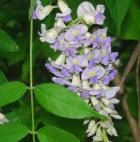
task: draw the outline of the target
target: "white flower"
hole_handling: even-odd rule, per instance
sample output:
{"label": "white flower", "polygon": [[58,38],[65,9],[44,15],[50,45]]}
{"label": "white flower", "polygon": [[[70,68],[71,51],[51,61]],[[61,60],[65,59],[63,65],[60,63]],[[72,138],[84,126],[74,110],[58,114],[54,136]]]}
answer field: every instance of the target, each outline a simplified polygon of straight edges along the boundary
{"label": "white flower", "polygon": [[56,18],[57,21],[55,22],[54,27],[60,29],[64,29],[66,26],[64,23],[62,18]]}
{"label": "white flower", "polygon": [[38,34],[41,36],[40,39],[42,42],[46,42],[51,43],[51,44],[55,42],[58,35],[58,32],[56,28],[53,28],[49,30],[46,30],[46,26],[47,25],[43,24],[41,26],[41,33]]}
{"label": "white flower", "polygon": [[0,124],[3,124],[9,122],[9,121],[1,112],[0,114]]}
{"label": "white flower", "polygon": [[83,80],[82,83],[83,89],[90,89],[89,83],[88,80]]}
{"label": "white flower", "polygon": [[104,5],[97,5],[96,10],[96,12],[104,13],[105,12],[105,8]]}
{"label": "white flower", "polygon": [[77,10],[77,13],[78,17],[82,17],[82,18],[86,23],[87,24],[88,24],[90,25],[95,24],[95,17],[96,11],[92,4],[89,2],[82,2],[79,6]]}
{"label": "white flower", "polygon": [[99,104],[99,103],[98,99],[92,96],[91,99],[91,101],[94,107],[95,106]]}
{"label": "white flower", "polygon": [[[56,14],[56,17],[60,17],[63,18],[69,16],[71,14],[71,10],[68,6],[63,0],[58,0],[58,6],[61,12],[61,13],[58,13]],[[69,17],[70,19],[68,21],[71,20],[71,17]],[[64,19],[63,19],[65,21]],[[67,20],[66,20],[67,21]]]}
{"label": "white flower", "polygon": [[69,11],[69,8],[67,4],[62,0],[58,0],[58,6],[60,10],[62,13],[67,13],[65,12]]}
{"label": "white flower", "polygon": [[58,65],[63,65],[65,63],[66,55],[64,54],[60,54],[58,58],[56,59],[55,64]]}
{"label": "white flower", "polygon": [[37,5],[34,13],[33,14],[33,19],[37,19],[42,20],[45,18],[47,17],[45,16],[48,16],[55,7],[56,6],[48,5],[44,7],[43,6],[40,0],[37,0]]}
{"label": "white flower", "polygon": [[110,100],[107,99],[103,97],[102,99],[101,97],[101,100],[104,104],[108,106],[110,104]]}
{"label": "white flower", "polygon": [[111,114],[112,117],[116,119],[122,119],[122,117],[121,116],[117,114],[118,115]]}
{"label": "white flower", "polygon": [[75,86],[79,86],[80,88],[81,84],[81,81],[79,75],[74,74],[72,80],[72,85]]}

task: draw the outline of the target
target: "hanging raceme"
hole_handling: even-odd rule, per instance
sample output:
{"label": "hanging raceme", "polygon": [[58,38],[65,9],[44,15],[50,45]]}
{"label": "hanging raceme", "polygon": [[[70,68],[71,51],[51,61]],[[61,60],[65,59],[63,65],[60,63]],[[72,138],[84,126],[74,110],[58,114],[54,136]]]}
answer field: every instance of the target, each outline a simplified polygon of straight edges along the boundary
{"label": "hanging raceme", "polygon": [[121,117],[115,109],[115,104],[119,104],[119,100],[115,98],[116,93],[120,90],[118,86],[111,86],[110,83],[115,77],[118,71],[113,68],[113,64],[114,64],[119,53],[111,51],[111,46],[112,38],[107,36],[107,28],[101,28],[104,22],[105,18],[104,13],[105,9],[104,5],[97,5],[96,8],[89,2],[82,2],[79,6],[77,10],[77,19],[73,20],[71,14],[71,10],[65,2],[61,0],[58,0],[57,6],[47,5],[48,6],[43,6],[40,0],[38,0],[36,8],[33,14],[33,19],[37,19],[42,20],[46,18],[54,8],[58,8],[60,12],[56,14],[54,27],[50,29],[47,29],[47,25],[41,23],[41,31],[39,34],[41,42],[49,43],[51,48],[60,52],[59,56],[54,62],[50,57],[49,60],[50,63],[46,63],[46,67],[50,72],[54,74],[54,77],[52,78],[53,82],[64,86],[75,93],[82,98],[95,110],[100,114],[106,116],[108,119],[104,121],[103,120],[89,119],[85,120],[83,124],[87,125],[87,130],[86,132],[88,137],[92,137],[93,142],[105,141],[109,141],[106,134],[113,136],[118,136],[117,132],[113,124],[112,118],[121,119]]}

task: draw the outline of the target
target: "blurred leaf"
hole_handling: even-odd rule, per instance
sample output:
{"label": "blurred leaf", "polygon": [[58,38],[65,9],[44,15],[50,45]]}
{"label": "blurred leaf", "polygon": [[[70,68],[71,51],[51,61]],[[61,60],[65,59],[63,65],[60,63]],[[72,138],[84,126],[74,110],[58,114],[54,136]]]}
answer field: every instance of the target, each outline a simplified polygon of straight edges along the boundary
{"label": "blurred leaf", "polygon": [[18,49],[16,42],[10,37],[7,33],[0,29],[0,51],[13,52],[17,51]]}
{"label": "blurred leaf", "polygon": [[104,117],[97,112],[92,109],[88,104],[76,94],[64,87],[56,84],[50,83],[46,84],[43,84],[36,86],[34,92],[35,90],[35,96],[40,105],[50,112],[56,115],[67,118],[73,118],[78,119],[92,117],[99,118],[103,119]]}
{"label": "blurred leaf", "polygon": [[7,60],[9,65],[12,65],[24,59],[25,57],[26,59],[26,51],[27,47],[26,42],[26,40],[23,36],[19,38],[17,37],[16,36],[16,41],[17,41],[19,46],[19,50],[15,52],[0,52],[0,57],[1,57]]}
{"label": "blurred leaf", "polygon": [[137,94],[135,90],[131,88],[127,88],[128,94],[129,92],[128,99],[128,103],[130,111],[133,117],[133,118],[137,119],[138,117],[138,105],[137,101],[138,103],[137,99],[137,95],[135,94]]}
{"label": "blurred leaf", "polygon": [[7,82],[8,82],[8,81],[2,71],[0,69],[0,84]]}
{"label": "blurred leaf", "polygon": [[14,124],[10,123],[12,124],[6,124],[0,125],[0,142],[16,142],[22,139],[29,133],[29,129],[24,125],[20,124],[16,124],[12,123]]}
{"label": "blurred leaf", "polygon": [[9,121],[9,123],[14,123],[12,122],[16,123],[15,122],[21,123],[21,122],[17,116],[15,112],[9,112],[5,114],[6,117]]}
{"label": "blurred leaf", "polygon": [[117,31],[118,35],[120,33],[120,29],[123,21],[129,8],[131,0],[105,0],[105,1],[107,5],[114,20],[117,27]]}
{"label": "blurred leaf", "polygon": [[80,142],[77,138],[70,133],[66,131],[65,131],[62,129],[52,126],[48,126],[44,127],[39,130],[37,136],[38,134],[38,138],[40,142]]}
{"label": "blurred leaf", "polygon": [[21,80],[26,80],[27,76],[28,78],[29,70],[29,65],[30,67],[29,63],[29,59],[25,60],[25,61],[22,66],[22,73]]}
{"label": "blurred leaf", "polygon": [[117,137],[113,137],[113,140],[111,141],[116,142],[134,142],[132,137],[131,134],[131,130],[129,125],[126,119],[123,118],[121,121],[116,121],[114,122],[116,130],[117,130],[119,136]]}
{"label": "blurred leaf", "polygon": [[[31,118],[30,120],[31,115],[30,117],[31,112],[30,108],[30,104],[27,100],[20,100],[20,105],[19,107],[14,108],[10,108],[11,110],[12,111],[5,114],[7,119],[9,120],[9,124],[10,123],[16,122],[17,124],[17,122],[20,123],[24,124],[30,128],[31,126]],[[22,104],[21,102],[22,101]]]}
{"label": "blurred leaf", "polygon": [[136,9],[136,7],[131,7],[133,8],[130,8],[129,12],[126,18],[125,19],[124,23],[123,23],[121,32],[120,36],[125,39],[130,39],[139,40],[140,38],[140,23],[139,25],[140,21],[140,9]]}
{"label": "blurred leaf", "polygon": [[83,120],[67,119],[53,115],[53,114],[43,111],[44,112],[39,112],[38,115],[39,116],[38,119],[38,123],[43,123],[45,125],[52,125],[58,127],[67,131],[71,133],[77,137],[81,142],[85,142],[84,141],[86,137],[86,127],[87,126],[83,125]]}
{"label": "blurred leaf", "polygon": [[23,96],[27,89],[26,85],[20,82],[16,81],[15,82],[11,82],[5,83],[1,85],[0,86],[0,107],[1,107],[14,102],[21,98]]}
{"label": "blurred leaf", "polygon": [[31,0],[29,12],[29,20],[31,18],[36,5],[36,1],[38,0]]}

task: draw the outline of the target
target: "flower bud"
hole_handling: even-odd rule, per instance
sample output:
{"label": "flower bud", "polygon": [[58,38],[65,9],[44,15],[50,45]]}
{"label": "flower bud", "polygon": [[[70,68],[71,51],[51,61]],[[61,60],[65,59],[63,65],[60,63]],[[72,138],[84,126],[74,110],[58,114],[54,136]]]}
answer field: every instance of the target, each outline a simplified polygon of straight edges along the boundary
{"label": "flower bud", "polygon": [[109,100],[105,98],[101,98],[101,100],[107,107],[110,103],[110,100]]}
{"label": "flower bud", "polygon": [[6,123],[10,121],[1,113],[0,114],[0,124]]}
{"label": "flower bud", "polygon": [[116,129],[113,127],[111,128],[112,134],[112,135],[117,136],[118,136]]}
{"label": "flower bud", "polygon": [[121,119],[123,118],[119,115],[117,115],[111,114],[112,117],[116,119]]}
{"label": "flower bud", "polygon": [[67,4],[62,0],[58,0],[58,6],[62,13],[64,13],[68,11],[69,9]]}
{"label": "flower bud", "polygon": [[82,83],[83,89],[90,89],[89,83],[88,80],[83,80]]}
{"label": "flower bud", "polygon": [[65,62],[66,55],[64,54],[60,54],[62,55],[58,55],[60,56],[56,59],[55,64],[59,65],[63,65]]}
{"label": "flower bud", "polygon": [[72,85],[75,86],[81,86],[81,83],[79,75],[74,74],[72,80]]}
{"label": "flower bud", "polygon": [[98,104],[99,104],[98,98],[97,100],[96,98],[92,96],[91,99],[91,101],[93,105],[94,106]]}

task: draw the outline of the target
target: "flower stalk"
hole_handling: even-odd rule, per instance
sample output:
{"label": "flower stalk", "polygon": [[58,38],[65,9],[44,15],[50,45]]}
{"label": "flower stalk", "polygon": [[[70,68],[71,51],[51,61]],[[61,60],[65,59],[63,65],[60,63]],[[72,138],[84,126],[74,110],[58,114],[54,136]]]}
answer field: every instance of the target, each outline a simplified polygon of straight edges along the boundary
{"label": "flower stalk", "polygon": [[34,102],[33,87],[33,21],[31,18],[30,23],[30,58],[29,56],[30,60],[30,92],[31,106],[31,111],[32,125],[32,141],[35,142],[35,123],[34,108]]}

